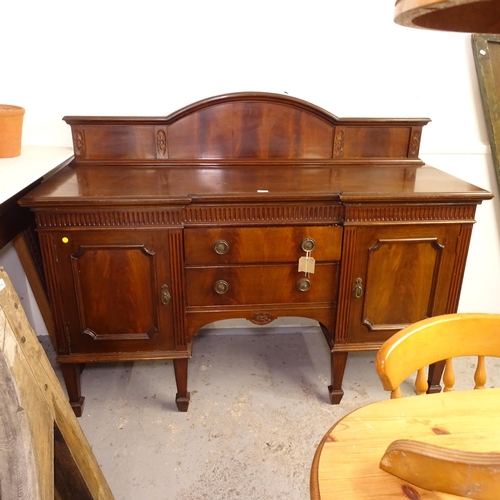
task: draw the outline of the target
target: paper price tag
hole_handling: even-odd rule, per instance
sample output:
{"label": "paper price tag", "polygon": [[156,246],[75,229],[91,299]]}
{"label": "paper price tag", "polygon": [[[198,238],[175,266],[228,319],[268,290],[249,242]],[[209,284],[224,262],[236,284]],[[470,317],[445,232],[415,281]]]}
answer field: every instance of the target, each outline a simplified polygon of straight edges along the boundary
{"label": "paper price tag", "polygon": [[315,269],[315,260],[313,257],[307,256],[303,256],[299,258],[298,268],[298,272],[310,273],[313,274]]}

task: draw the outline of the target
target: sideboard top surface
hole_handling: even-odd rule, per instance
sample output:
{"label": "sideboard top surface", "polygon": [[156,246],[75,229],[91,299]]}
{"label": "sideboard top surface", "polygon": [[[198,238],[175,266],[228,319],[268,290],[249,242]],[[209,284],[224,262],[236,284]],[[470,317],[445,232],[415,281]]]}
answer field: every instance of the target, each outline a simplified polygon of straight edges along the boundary
{"label": "sideboard top surface", "polygon": [[178,204],[236,201],[260,203],[280,199],[290,199],[306,201],[317,200],[337,200],[345,202],[380,201],[404,201],[427,202],[438,199],[442,201],[469,200],[479,202],[492,197],[491,193],[430,166],[416,167],[351,166],[347,167],[311,167],[290,166],[272,167],[264,165],[247,168],[159,167],[133,167],[109,166],[105,167],[73,164],[49,179],[22,199],[21,204],[31,206],[89,205]]}

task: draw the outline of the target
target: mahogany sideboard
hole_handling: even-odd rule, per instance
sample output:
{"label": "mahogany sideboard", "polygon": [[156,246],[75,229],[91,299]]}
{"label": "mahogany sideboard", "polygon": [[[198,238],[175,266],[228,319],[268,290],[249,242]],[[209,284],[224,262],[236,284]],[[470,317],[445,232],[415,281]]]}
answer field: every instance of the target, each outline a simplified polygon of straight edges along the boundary
{"label": "mahogany sideboard", "polygon": [[[64,117],[72,131],[75,160],[20,200],[35,213],[56,330],[56,351],[74,412],[80,416],[83,404],[79,374],[84,363],[173,358],[177,387],[176,404],[181,412],[188,409],[187,372],[194,334],[204,325],[222,319],[245,318],[260,326],[287,315],[318,320],[331,350],[330,402],[339,403],[343,395],[342,380],[349,351],[375,350],[398,329],[423,318],[456,311],[477,204],[492,197],[491,193],[424,164],[418,157],[422,129],[429,119],[340,118],[310,103],[285,95],[262,93],[234,93],[201,100],[166,117]],[[429,373],[430,391],[440,390],[441,369],[437,367]]]}

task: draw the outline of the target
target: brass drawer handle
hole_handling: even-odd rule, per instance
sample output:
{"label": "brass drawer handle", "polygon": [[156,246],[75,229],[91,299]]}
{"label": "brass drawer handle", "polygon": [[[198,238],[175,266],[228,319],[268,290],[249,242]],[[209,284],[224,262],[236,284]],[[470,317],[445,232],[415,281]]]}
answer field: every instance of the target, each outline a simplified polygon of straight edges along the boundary
{"label": "brass drawer handle", "polygon": [[168,287],[165,283],[161,288],[161,301],[163,305],[167,305],[169,304],[171,299],[171,295],[169,291]]}
{"label": "brass drawer handle", "polygon": [[305,278],[302,278],[298,280],[296,286],[298,291],[303,292],[304,292],[308,291],[311,287],[311,282],[309,279]]}
{"label": "brass drawer handle", "polygon": [[213,288],[216,293],[222,295],[228,292],[229,288],[229,284],[224,280],[219,280],[217,281],[216,281]]}
{"label": "brass drawer handle", "polygon": [[217,254],[222,255],[228,252],[229,248],[227,241],[223,240],[219,240],[213,245],[214,250]]}
{"label": "brass drawer handle", "polygon": [[356,299],[360,299],[363,294],[363,285],[362,280],[361,278],[357,278],[355,281],[355,285],[353,290],[353,294]]}
{"label": "brass drawer handle", "polygon": [[302,250],[306,252],[311,252],[315,249],[316,243],[314,239],[312,238],[306,238],[302,241],[301,246]]}

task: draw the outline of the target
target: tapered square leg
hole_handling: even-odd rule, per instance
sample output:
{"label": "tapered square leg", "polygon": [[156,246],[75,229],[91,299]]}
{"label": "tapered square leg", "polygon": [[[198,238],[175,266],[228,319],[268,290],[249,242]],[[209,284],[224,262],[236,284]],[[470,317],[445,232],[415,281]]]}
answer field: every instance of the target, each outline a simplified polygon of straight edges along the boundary
{"label": "tapered square leg", "polygon": [[427,394],[437,393],[441,392],[442,388],[441,384],[441,380],[445,365],[445,361],[440,361],[430,365],[428,371],[428,387]]}
{"label": "tapered square leg", "polygon": [[81,394],[81,365],[72,363],[70,364],[61,364],[60,366],[66,386],[70,404],[76,416],[79,417],[83,414],[84,398]]}
{"label": "tapered square leg", "polygon": [[175,399],[178,410],[182,412],[187,412],[190,400],[190,394],[187,390],[188,364],[188,358],[183,358],[181,359],[174,359],[173,363],[177,389],[176,399]]}
{"label": "tapered square leg", "polygon": [[343,397],[344,393],[342,389],[342,383],[347,360],[348,352],[331,352],[331,385],[328,387],[330,400],[331,404],[339,404]]}

